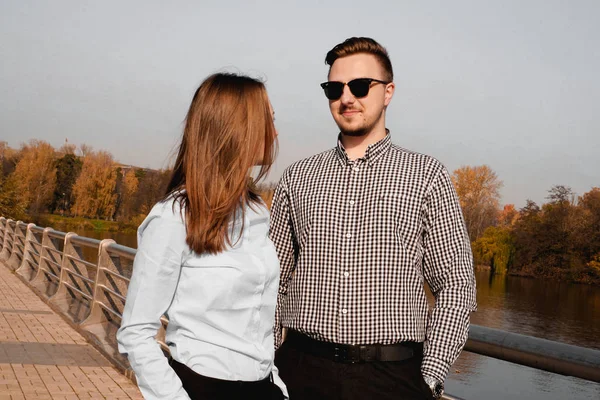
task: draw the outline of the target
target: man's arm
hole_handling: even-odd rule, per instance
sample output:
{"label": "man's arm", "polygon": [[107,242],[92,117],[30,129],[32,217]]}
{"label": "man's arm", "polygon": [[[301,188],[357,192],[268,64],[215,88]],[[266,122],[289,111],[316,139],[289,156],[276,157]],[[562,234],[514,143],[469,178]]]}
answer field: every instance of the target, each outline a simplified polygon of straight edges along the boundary
{"label": "man's arm", "polygon": [[423,240],[424,251],[423,268],[425,277],[435,297],[435,305],[428,326],[424,349],[424,356],[421,369],[424,376],[434,378],[440,382],[444,382],[449,369],[459,355],[468,337],[470,313],[476,310],[476,292],[471,249],[458,199],[448,172],[442,167],[433,182],[426,201],[425,233]]}
{"label": "man's arm", "polygon": [[274,340],[276,349],[282,344],[282,321],[281,310],[287,295],[288,285],[295,267],[297,256],[296,251],[297,247],[292,222],[289,197],[286,182],[286,174],[284,174],[275,191],[271,209],[270,228],[270,237],[276,248],[280,264],[280,280],[274,324]]}

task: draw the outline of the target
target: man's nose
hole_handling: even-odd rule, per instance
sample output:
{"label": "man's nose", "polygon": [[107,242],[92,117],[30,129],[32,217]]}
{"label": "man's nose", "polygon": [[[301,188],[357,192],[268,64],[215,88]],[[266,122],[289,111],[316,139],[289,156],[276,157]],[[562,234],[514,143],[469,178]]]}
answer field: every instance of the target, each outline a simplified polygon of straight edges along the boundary
{"label": "man's nose", "polygon": [[353,103],[356,99],[353,94],[352,94],[348,85],[344,85],[342,95],[340,99],[343,105],[344,104],[349,104]]}

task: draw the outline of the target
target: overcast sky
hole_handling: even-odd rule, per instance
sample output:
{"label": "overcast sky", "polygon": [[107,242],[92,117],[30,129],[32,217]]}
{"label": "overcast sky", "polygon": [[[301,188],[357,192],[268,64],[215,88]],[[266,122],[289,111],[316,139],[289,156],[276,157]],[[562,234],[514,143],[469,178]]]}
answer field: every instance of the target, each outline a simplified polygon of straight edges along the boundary
{"label": "overcast sky", "polygon": [[388,110],[387,124],[395,144],[436,157],[451,171],[463,165],[489,165],[504,183],[501,201],[522,207],[528,198],[542,204],[553,184],[569,185],[580,195],[600,183],[600,0],[442,1],[225,1],[175,1],[0,0],[0,138],[14,148],[31,139],[42,139],[59,148],[66,140],[111,152],[119,162],[153,168],[167,167],[181,133],[183,119],[194,91],[206,75],[223,70],[241,72],[264,78],[275,110],[280,142],[279,157],[269,180],[276,181],[289,163],[335,146],[337,132],[319,83],[326,79],[325,53],[349,36],[371,36],[388,48],[395,71],[396,93]]}

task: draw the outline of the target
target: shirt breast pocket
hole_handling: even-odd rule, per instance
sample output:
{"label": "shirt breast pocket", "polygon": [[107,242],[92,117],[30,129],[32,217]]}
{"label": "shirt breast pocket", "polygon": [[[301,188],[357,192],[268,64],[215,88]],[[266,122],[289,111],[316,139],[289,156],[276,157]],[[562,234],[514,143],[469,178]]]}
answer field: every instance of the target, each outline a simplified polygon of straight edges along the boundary
{"label": "shirt breast pocket", "polygon": [[421,204],[418,198],[413,197],[402,194],[380,194],[377,199],[375,210],[374,220],[378,231],[385,237],[389,236],[394,237],[406,252],[409,253],[410,258],[414,258],[418,255],[420,246],[420,233],[422,229],[421,208]]}

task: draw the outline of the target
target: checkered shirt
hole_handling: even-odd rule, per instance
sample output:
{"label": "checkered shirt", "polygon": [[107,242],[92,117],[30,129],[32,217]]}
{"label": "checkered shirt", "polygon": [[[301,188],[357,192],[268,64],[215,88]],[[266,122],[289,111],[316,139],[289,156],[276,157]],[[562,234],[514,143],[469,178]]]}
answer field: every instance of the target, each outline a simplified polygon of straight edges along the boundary
{"label": "checkered shirt", "polygon": [[[294,329],[318,340],[346,344],[389,344],[405,341],[424,342],[423,374],[444,381],[449,368],[458,356],[467,339],[470,313],[476,309],[476,294],[471,249],[458,200],[447,170],[434,158],[392,145],[389,133],[384,139],[368,147],[364,157],[353,161],[349,159],[339,139],[337,147],[295,163],[286,169],[275,192],[271,214],[271,238],[276,246],[281,265],[281,276],[275,322],[275,347],[281,344],[283,327]],[[428,283],[436,300],[430,315],[423,281]]]}

